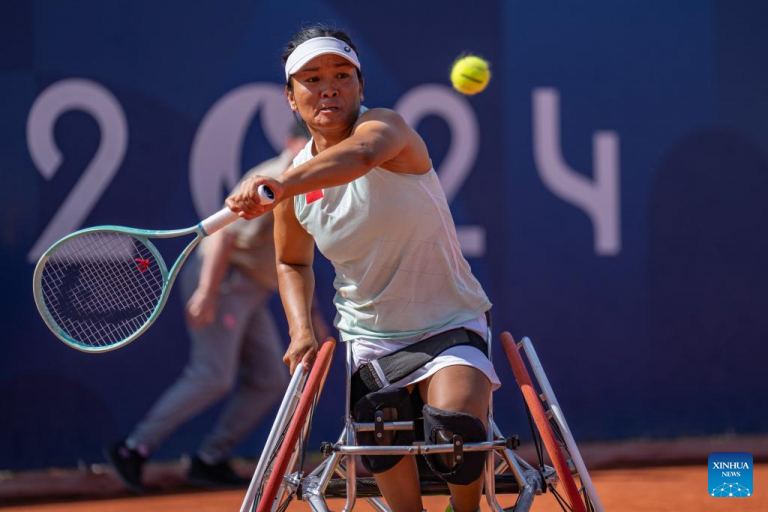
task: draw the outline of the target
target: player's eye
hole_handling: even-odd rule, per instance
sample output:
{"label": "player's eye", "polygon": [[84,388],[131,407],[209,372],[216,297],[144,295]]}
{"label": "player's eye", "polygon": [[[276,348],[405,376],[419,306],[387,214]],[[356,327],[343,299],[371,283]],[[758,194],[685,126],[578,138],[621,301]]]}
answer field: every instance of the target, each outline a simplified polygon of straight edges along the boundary
{"label": "player's eye", "polygon": [[319,79],[319,78],[315,76],[312,76],[305,79],[305,82],[308,82],[313,83],[318,81]]}
{"label": "player's eye", "polygon": [[337,74],[337,78],[348,78],[350,75],[347,73],[344,72]]}

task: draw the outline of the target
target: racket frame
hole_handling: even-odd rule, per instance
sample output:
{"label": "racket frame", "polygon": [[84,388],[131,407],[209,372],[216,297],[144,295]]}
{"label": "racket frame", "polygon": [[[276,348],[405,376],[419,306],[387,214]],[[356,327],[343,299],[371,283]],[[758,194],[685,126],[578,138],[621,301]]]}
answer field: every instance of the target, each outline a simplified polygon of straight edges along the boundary
{"label": "racket frame", "polygon": [[[113,225],[98,226],[84,229],[68,235],[55,243],[42,255],[36,266],[33,276],[33,294],[36,306],[45,323],[55,336],[71,347],[86,353],[99,353],[108,352],[127,345],[146,331],[155,321],[164,307],[176,278],[182,265],[200,241],[237,220],[239,215],[225,207],[192,227],[174,230],[150,230]],[[75,238],[94,233],[116,233],[131,236],[140,241],[152,254],[160,266],[162,279],[162,290],[156,306],[142,326],[125,339],[105,346],[92,347],[79,342],[67,334],[58,324],[49,311],[44,299],[42,285],[42,277],[45,264],[61,245]],[[196,235],[177,258],[169,272],[161,254],[150,240],[150,238],[174,238],[193,234]],[[275,198],[273,191],[267,186],[262,184],[258,187],[257,191],[261,204],[272,204]]]}
{"label": "racket frame", "polygon": [[[71,347],[86,353],[104,353],[120,348],[133,341],[146,331],[156,320],[163,308],[182,265],[200,241],[223,226],[218,226],[208,234],[203,226],[203,221],[195,226],[183,229],[171,230],[150,230],[111,225],[98,226],[84,229],[68,235],[57,242],[42,255],[36,266],[33,278],[33,292],[36,306],[46,325],[56,337]],[[84,345],[71,337],[59,326],[47,308],[43,295],[42,276],[46,263],[59,247],[74,238],[94,233],[114,233],[132,236],[142,243],[153,255],[160,267],[162,278],[162,291],[156,306],[142,326],[125,339],[109,345],[96,347]],[[177,258],[169,271],[162,256],[150,239],[155,238],[163,239],[183,236],[197,234]],[[210,218],[222,216],[236,220],[237,216],[225,208]]]}

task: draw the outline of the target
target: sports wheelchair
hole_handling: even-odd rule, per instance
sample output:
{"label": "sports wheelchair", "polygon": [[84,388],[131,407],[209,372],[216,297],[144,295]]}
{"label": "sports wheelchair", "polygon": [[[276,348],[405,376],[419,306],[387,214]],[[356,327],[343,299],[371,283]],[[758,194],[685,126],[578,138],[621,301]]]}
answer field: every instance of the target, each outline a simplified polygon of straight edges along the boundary
{"label": "sports wheelchair", "polygon": [[[346,499],[343,512],[351,512],[358,498],[364,498],[377,512],[389,512],[373,476],[357,476],[356,455],[410,455],[451,454],[460,461],[463,453],[485,452],[484,476],[484,493],[489,509],[495,512],[507,511],[528,512],[537,496],[550,493],[565,512],[603,512],[603,507],[560,407],[530,340],[525,338],[517,344],[509,332],[500,335],[502,345],[524,398],[536,448],[537,460],[529,463],[516,452],[519,442],[517,436],[504,437],[494,420],[492,400],[488,412],[487,442],[463,442],[459,435],[449,444],[428,444],[417,441],[410,445],[392,446],[359,446],[356,441],[358,432],[375,432],[379,438],[383,432],[414,429],[414,421],[387,421],[377,414],[374,422],[356,422],[351,412],[352,352],[350,343],[346,343],[346,402],[344,427],[336,443],[323,442],[321,450],[326,459],[311,471],[305,472],[303,466],[312,418],[327,376],[336,342],[330,339],[322,345],[312,369],[306,373],[300,364],[294,373],[263,450],[241,508],[241,512],[285,511],[293,499],[305,501],[312,511],[329,511],[326,499],[337,498]],[[422,496],[450,494],[446,483],[420,464],[419,478]],[[517,495],[514,506],[505,509],[498,503],[497,494]],[[522,357],[527,359],[536,380],[535,386]],[[487,349],[490,360],[492,347],[489,327]]]}

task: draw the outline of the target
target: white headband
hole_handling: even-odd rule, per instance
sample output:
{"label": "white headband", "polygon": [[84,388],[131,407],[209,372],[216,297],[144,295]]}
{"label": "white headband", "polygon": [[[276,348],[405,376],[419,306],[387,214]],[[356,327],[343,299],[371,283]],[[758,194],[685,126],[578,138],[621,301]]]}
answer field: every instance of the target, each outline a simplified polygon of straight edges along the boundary
{"label": "white headband", "polygon": [[286,82],[288,82],[292,74],[298,71],[311,60],[318,56],[325,54],[334,54],[342,56],[352,63],[359,71],[361,68],[356,52],[345,42],[332,37],[317,37],[304,42],[297,47],[288,58],[285,65],[285,70]]}

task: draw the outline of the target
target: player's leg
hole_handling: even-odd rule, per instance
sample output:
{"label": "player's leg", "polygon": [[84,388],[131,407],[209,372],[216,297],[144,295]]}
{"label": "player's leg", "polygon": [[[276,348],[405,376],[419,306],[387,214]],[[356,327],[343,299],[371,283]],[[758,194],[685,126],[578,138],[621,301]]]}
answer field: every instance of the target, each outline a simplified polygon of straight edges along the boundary
{"label": "player's leg", "polygon": [[288,369],[282,362],[283,344],[273,317],[266,304],[268,292],[262,288],[254,285],[250,293],[254,307],[245,330],[241,351],[239,378],[236,388],[214,428],[205,439],[198,452],[202,459],[212,461],[222,461],[228,459],[232,450],[238,444],[251,432],[284,394],[289,380]]}
{"label": "player's leg", "polygon": [[415,458],[411,456],[404,456],[393,468],[381,473],[375,474],[376,483],[391,510],[395,512],[421,512],[423,508],[420,490],[418,473]]}
{"label": "player's leg", "polygon": [[[363,455],[360,459],[364,467],[374,475],[380,491],[392,510],[399,511],[422,511],[422,506],[417,466],[413,456],[393,455],[373,456]],[[390,387],[369,393],[361,397],[353,397],[354,404],[352,414],[355,420],[360,423],[370,423],[376,421],[375,416],[381,413],[383,422],[396,421],[413,421],[415,414],[412,392],[414,385],[409,388]],[[415,441],[415,431],[385,431],[380,438],[374,436],[374,432],[357,432],[357,444],[365,446],[409,446]]]}
{"label": "player's leg", "polygon": [[[425,416],[425,429],[432,425],[430,432],[425,431],[426,442],[440,443],[451,442],[452,434],[461,434],[465,442],[474,442],[485,441],[488,407],[492,386],[483,372],[471,366],[456,365],[441,369],[430,378],[419,383],[419,390],[427,406],[424,410]],[[465,461],[463,465],[456,464],[451,454],[439,460],[430,460],[430,465],[438,465],[441,470],[447,473],[451,466],[460,468],[445,478],[451,491],[451,499],[454,512],[474,512],[478,509],[483,487],[483,478],[482,471],[485,455],[481,453],[465,455]],[[428,439],[433,432],[435,439]]]}
{"label": "player's leg", "polygon": [[[248,314],[248,305],[234,300],[229,301],[222,297],[214,322],[202,330],[187,330],[190,338],[190,358],[180,377],[156,402],[148,414],[137,426],[128,438],[132,444],[149,446],[150,451],[181,425],[220,399],[232,390],[237,377],[240,351],[245,327],[243,320]],[[185,305],[194,290],[199,274],[199,260],[183,269],[180,286],[182,298]]]}
{"label": "player's leg", "polygon": [[[221,398],[233,385],[236,375],[241,336],[236,329],[223,329],[224,317],[220,308],[215,322],[207,328],[199,331],[190,331],[190,358],[180,377],[156,401],[148,413],[134,428],[124,442],[116,443],[106,450],[105,454],[114,467],[122,481],[135,492],[142,492],[141,477],[143,462],[164,439],[184,423]],[[184,305],[197,287],[201,260],[193,255],[184,267],[179,277],[179,287]]]}

